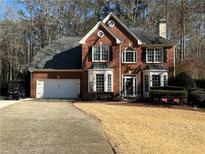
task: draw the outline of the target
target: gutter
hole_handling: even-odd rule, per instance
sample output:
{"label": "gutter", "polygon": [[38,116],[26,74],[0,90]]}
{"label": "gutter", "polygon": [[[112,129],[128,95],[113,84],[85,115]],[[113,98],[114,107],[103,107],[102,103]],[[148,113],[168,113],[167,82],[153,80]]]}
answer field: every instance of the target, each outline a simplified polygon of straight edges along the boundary
{"label": "gutter", "polygon": [[176,45],[172,44],[166,45],[164,44],[144,44],[139,46],[144,47],[172,47]]}
{"label": "gutter", "polygon": [[41,69],[29,68],[29,71],[32,72],[80,72],[83,70],[81,69]]}
{"label": "gutter", "polygon": [[122,72],[121,68],[122,66],[122,62],[121,64],[122,56],[121,58],[122,54],[122,53],[121,49],[122,51],[123,40],[119,47],[120,51],[118,52],[120,53],[119,56],[119,96],[121,96],[122,86],[122,73],[120,72]]}

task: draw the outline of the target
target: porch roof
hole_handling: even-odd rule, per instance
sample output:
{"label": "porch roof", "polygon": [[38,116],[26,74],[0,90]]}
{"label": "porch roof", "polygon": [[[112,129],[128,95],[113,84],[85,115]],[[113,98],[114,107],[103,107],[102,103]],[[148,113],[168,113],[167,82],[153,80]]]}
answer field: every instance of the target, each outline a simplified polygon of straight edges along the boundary
{"label": "porch roof", "polygon": [[147,64],[145,68],[143,69],[146,70],[167,70],[167,67],[161,64]]}

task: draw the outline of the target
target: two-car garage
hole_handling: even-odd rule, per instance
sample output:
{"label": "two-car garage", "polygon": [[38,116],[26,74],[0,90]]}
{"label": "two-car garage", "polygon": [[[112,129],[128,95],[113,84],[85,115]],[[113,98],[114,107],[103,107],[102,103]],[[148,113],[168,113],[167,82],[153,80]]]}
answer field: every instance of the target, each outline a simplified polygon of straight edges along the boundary
{"label": "two-car garage", "polygon": [[31,88],[30,92],[31,97],[36,98],[77,98],[81,94],[82,88],[81,84],[82,70],[82,50],[81,46],[78,42],[83,38],[79,37],[63,37],[54,41],[47,46],[39,50],[33,58],[31,65],[29,69],[31,76]]}
{"label": "two-car garage", "polygon": [[52,71],[44,71],[46,70],[38,71],[40,70],[32,72],[31,87],[31,96],[35,98],[55,98],[59,99],[68,98],[78,98],[81,93],[81,70],[72,70]]}
{"label": "two-car garage", "polygon": [[36,83],[36,98],[77,98],[80,94],[80,79],[47,79],[45,80],[37,80]]}

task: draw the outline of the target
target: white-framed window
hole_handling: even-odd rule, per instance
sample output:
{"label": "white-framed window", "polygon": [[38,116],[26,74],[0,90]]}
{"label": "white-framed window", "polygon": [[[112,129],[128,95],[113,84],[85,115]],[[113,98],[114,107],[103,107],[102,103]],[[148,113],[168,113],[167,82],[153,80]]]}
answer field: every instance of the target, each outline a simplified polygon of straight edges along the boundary
{"label": "white-framed window", "polygon": [[104,92],[105,86],[104,87],[105,82],[104,77],[105,79],[104,74],[96,74],[96,92]]}
{"label": "white-framed window", "polygon": [[146,63],[162,63],[163,61],[163,48],[147,48],[146,51]]}
{"label": "white-framed window", "polygon": [[107,76],[107,92],[112,92],[112,76],[113,75],[109,74]]}
{"label": "white-framed window", "polygon": [[110,50],[109,52],[110,46],[101,45],[99,46],[93,46],[92,49],[92,61],[95,62],[104,62],[109,61],[109,54]]}
{"label": "white-framed window", "polygon": [[152,75],[152,86],[160,86],[161,84],[160,75]]}
{"label": "white-framed window", "polygon": [[136,51],[135,51],[131,48],[126,48],[125,51],[122,52],[122,62],[125,63],[135,63],[136,61]]}
{"label": "white-framed window", "polygon": [[90,71],[89,69],[88,76],[88,91],[91,92],[112,92],[113,90],[113,70],[111,69],[105,70],[99,69],[101,70],[92,69]]}
{"label": "white-framed window", "polygon": [[167,70],[143,70],[143,84],[144,82],[143,89],[143,96],[148,97],[149,95],[149,93],[150,87],[155,86],[167,86],[168,84],[168,74]]}

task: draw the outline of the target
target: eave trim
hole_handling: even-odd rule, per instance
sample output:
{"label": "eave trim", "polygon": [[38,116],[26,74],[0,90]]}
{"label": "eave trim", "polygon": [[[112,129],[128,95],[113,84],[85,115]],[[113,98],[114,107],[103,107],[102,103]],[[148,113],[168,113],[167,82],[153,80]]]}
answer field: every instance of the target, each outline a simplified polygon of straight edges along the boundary
{"label": "eave trim", "polygon": [[115,38],[117,44],[121,44],[121,40],[118,38],[117,37],[114,33],[113,35],[113,32],[107,28],[104,24],[104,22],[103,24],[100,20],[85,36],[79,41],[80,44],[84,44],[86,41],[95,30],[100,26],[101,26],[114,38]]}
{"label": "eave trim", "polygon": [[135,34],[134,35],[132,31],[131,33],[131,30],[123,23],[119,20],[119,18],[112,13],[110,13],[107,15],[108,16],[104,18],[102,22],[105,23],[108,21],[111,16],[116,20],[117,20],[117,21],[129,34],[137,40],[139,45],[142,44],[146,44],[140,40]]}

